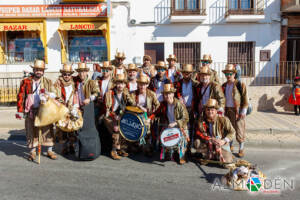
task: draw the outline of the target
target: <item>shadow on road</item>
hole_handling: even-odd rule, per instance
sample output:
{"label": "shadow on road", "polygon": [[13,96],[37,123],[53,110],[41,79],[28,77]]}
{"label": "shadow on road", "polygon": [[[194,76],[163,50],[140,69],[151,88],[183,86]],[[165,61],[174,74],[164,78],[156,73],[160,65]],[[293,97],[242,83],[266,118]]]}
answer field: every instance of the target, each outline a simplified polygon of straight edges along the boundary
{"label": "shadow on road", "polygon": [[[203,174],[204,175],[199,178],[204,179],[208,182],[206,183],[210,183],[213,184],[216,179],[222,180],[221,179],[224,174],[211,173],[207,173],[198,162],[195,162],[195,164],[200,170]],[[208,164],[210,165],[206,165],[209,166],[218,167],[218,165]]]}

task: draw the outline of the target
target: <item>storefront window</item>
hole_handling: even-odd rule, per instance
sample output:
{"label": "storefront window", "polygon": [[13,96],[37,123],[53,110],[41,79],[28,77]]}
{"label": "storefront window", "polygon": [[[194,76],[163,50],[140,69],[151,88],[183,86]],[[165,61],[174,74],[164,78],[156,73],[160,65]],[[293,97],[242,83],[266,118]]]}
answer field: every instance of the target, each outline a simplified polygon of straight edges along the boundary
{"label": "storefront window", "polygon": [[85,62],[89,63],[96,62],[102,62],[106,60],[107,60],[107,47],[106,40],[102,33],[102,31],[98,30],[92,30],[90,31],[68,31],[68,60],[71,62]]}
{"label": "storefront window", "polygon": [[10,32],[6,32],[7,44],[7,54],[6,52],[7,59],[7,63],[11,64],[14,63],[32,62],[36,59],[44,59],[44,48],[39,36],[39,32],[35,31],[16,31]]}

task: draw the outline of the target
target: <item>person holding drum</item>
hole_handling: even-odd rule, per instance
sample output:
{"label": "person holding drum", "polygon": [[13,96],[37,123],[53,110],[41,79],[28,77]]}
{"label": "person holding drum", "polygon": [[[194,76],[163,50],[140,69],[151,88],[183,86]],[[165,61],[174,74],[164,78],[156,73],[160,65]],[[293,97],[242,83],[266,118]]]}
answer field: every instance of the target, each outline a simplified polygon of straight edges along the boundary
{"label": "person holding drum", "polygon": [[[78,97],[75,91],[75,85],[72,79],[72,75],[74,72],[72,68],[72,64],[64,64],[62,69],[60,70],[61,76],[55,81],[54,86],[56,90],[56,99],[60,102],[64,104],[70,111],[71,115],[75,118],[79,117],[78,114],[79,110]],[[73,153],[74,151],[74,147],[73,145],[76,140],[76,135],[74,135],[74,132],[67,133],[58,128],[56,132],[56,137],[60,138],[59,139],[59,142],[63,144],[62,154],[65,155],[69,153]]]}
{"label": "person holding drum", "polygon": [[222,163],[232,163],[233,159],[233,156],[230,150],[230,145],[229,145],[233,138],[235,134],[235,130],[232,125],[230,121],[227,117],[220,116],[216,113],[219,108],[218,103],[216,99],[208,99],[204,108],[205,112],[204,119],[200,119],[197,123],[196,130],[194,145],[197,151],[203,155],[205,159],[210,160],[216,160]]}
{"label": "person holding drum", "polygon": [[199,118],[203,117],[204,107],[205,104],[207,103],[208,99],[212,98],[217,100],[219,107],[218,112],[221,116],[224,112],[225,103],[225,99],[221,86],[215,82],[211,81],[210,77],[212,73],[208,66],[204,66],[199,68],[199,71],[200,83],[196,89],[195,96],[195,110],[198,117]]}
{"label": "person holding drum", "polygon": [[141,74],[138,79],[137,81],[138,85],[138,89],[134,94],[133,92],[133,97],[136,103],[137,107],[141,109],[144,113],[145,124],[147,127],[147,135],[145,139],[146,140],[146,144],[143,149],[145,155],[149,157],[152,157],[153,153],[153,149],[151,148],[152,138],[154,135],[151,136],[150,121],[151,116],[158,108],[160,104],[156,97],[156,94],[152,91],[147,88],[150,82],[148,76],[146,75]]}
{"label": "person holding drum", "polygon": [[161,144],[161,159],[164,159],[166,151],[168,152],[171,158],[174,151],[177,151],[179,156],[179,164],[183,164],[186,163],[185,154],[188,140],[189,142],[189,137],[188,133],[187,126],[189,120],[189,116],[186,107],[178,99],[173,96],[176,90],[171,83],[166,83],[168,84],[164,84],[164,91],[163,89],[164,101],[160,105],[160,106],[157,110],[150,118],[151,120],[155,116],[160,118],[160,130],[163,131],[160,136]]}
{"label": "person holding drum", "polygon": [[124,90],[126,86],[126,80],[124,74],[118,74],[114,79],[114,83],[115,87],[107,92],[105,96],[105,100],[104,105],[105,105],[106,115],[104,118],[104,123],[108,131],[111,133],[112,137],[112,144],[111,157],[115,160],[120,160],[121,158],[120,156],[126,157],[128,154],[123,147],[121,150],[121,145],[120,130],[118,124],[123,113],[124,113],[126,106],[136,105],[134,101],[131,97],[127,90]]}
{"label": "person holding drum", "polygon": [[128,79],[127,87],[129,91],[130,94],[136,91],[138,87],[137,81],[137,77],[138,69],[135,64],[129,64],[127,69]]}
{"label": "person holding drum", "polygon": [[150,84],[148,88],[156,93],[156,96],[159,102],[162,102],[163,100],[163,88],[165,83],[169,81],[169,79],[167,79],[166,74],[167,67],[164,61],[158,61],[157,65],[155,66],[157,71],[157,73],[155,77],[151,78]]}

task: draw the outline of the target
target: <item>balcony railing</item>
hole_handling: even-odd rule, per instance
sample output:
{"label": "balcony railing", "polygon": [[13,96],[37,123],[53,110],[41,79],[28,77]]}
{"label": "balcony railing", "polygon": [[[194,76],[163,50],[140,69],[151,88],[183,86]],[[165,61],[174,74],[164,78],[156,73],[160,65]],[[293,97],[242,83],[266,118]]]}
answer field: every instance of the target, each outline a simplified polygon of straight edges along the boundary
{"label": "balcony railing", "polygon": [[227,0],[226,3],[226,16],[231,15],[264,15],[264,10],[265,4],[264,0]]}
{"label": "balcony railing", "polygon": [[175,16],[194,15],[206,15],[206,0],[172,0],[171,3],[171,15]]}

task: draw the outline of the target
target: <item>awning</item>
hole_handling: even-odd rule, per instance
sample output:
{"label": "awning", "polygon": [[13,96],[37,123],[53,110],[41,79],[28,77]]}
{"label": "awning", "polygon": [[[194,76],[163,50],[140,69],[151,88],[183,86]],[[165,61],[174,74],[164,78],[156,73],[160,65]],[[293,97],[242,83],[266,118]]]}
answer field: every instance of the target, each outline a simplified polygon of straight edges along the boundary
{"label": "awning", "polygon": [[107,28],[107,23],[91,22],[65,22],[61,24],[60,25],[58,30],[60,31],[69,30],[106,30]]}
{"label": "awning", "polygon": [[0,31],[41,31],[43,28],[43,23],[0,23]]}
{"label": "awning", "polygon": [[40,38],[42,42],[44,47],[46,47],[46,43],[44,35],[43,27],[43,23],[0,23],[0,31],[34,31],[39,31],[40,33]]}

